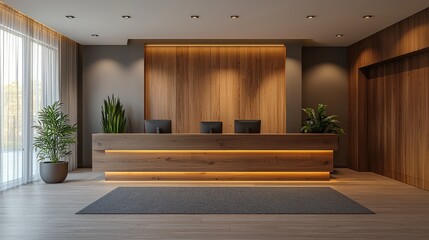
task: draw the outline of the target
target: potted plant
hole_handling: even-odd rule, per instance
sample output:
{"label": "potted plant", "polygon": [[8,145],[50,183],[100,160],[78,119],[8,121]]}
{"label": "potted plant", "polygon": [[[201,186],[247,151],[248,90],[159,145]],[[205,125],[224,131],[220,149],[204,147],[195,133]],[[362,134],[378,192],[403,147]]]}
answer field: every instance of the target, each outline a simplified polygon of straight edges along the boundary
{"label": "potted plant", "polygon": [[112,94],[111,98],[108,96],[107,100],[105,100],[101,111],[102,115],[102,119],[101,121],[104,134],[105,133],[121,133],[125,132],[126,128],[126,121],[125,110],[122,105],[119,98],[117,98]]}
{"label": "potted plant", "polygon": [[301,129],[301,132],[306,133],[329,133],[344,134],[344,130],[338,125],[341,123],[337,120],[338,116],[336,115],[327,116],[326,113],[327,105],[323,104],[318,104],[317,111],[312,108],[307,108],[301,109],[306,113],[307,117]]}
{"label": "potted plant", "polygon": [[69,147],[72,144],[76,142],[75,135],[76,129],[76,124],[72,125],[69,124],[69,119],[68,115],[63,113],[61,108],[62,104],[58,100],[51,105],[44,107],[39,113],[38,125],[33,127],[36,129],[36,136],[34,139],[34,147],[37,152],[37,157],[40,164],[40,175],[42,180],[46,183],[60,183],[64,181],[68,173],[68,162],[63,160],[67,156],[71,154]]}

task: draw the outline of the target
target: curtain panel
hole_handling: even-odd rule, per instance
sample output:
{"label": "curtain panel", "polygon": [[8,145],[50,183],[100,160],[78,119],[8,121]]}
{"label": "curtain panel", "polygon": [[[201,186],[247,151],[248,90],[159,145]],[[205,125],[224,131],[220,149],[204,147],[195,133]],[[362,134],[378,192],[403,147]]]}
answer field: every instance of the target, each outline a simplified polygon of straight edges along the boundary
{"label": "curtain panel", "polygon": [[[64,111],[70,115],[73,124],[77,119],[77,83],[76,54],[76,43],[0,2],[0,191],[39,179],[39,169],[33,145],[34,131],[33,125],[37,124],[39,109],[60,99],[64,103]],[[68,159],[71,171],[76,168],[76,161],[75,146],[72,146],[73,155]]]}
{"label": "curtain panel", "polygon": [[[67,113],[70,118],[70,122],[73,124],[78,122],[78,65],[77,67],[78,59],[78,44],[72,40],[66,37],[61,36],[60,41],[60,99],[63,104],[63,112]],[[77,167],[77,144],[73,144],[71,147],[71,154],[68,158],[69,166],[69,171],[75,170]]]}

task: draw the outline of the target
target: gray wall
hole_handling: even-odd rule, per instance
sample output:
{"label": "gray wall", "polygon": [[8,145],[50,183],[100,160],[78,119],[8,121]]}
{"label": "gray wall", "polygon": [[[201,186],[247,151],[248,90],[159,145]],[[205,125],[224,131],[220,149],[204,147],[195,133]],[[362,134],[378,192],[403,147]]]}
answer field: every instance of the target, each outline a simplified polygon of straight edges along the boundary
{"label": "gray wall", "polygon": [[302,41],[294,41],[286,44],[286,59],[285,64],[286,86],[286,132],[289,133],[299,132],[302,124],[302,116],[301,112],[302,104],[302,61]]}
{"label": "gray wall", "polygon": [[91,167],[92,163],[91,150],[92,146],[91,142],[92,134],[102,132],[101,123],[101,107],[104,99],[108,96],[112,94],[119,96],[126,110],[126,114],[128,119],[128,132],[143,132],[144,106],[144,49],[143,45],[128,45],[124,46],[82,46],[81,53],[82,74],[81,81],[81,95],[82,99],[81,106],[82,120],[81,124],[82,128],[82,140],[81,144],[82,160],[79,167]]}
{"label": "gray wall", "polygon": [[[347,133],[348,127],[348,99],[347,48],[339,47],[304,47],[302,53],[302,66],[303,70],[302,93],[302,106],[316,108],[318,103],[323,103],[328,105],[328,113],[339,115],[339,119],[342,123],[341,125]],[[346,136],[340,136],[340,142],[339,151],[335,153],[334,162],[335,166],[349,166],[349,159],[347,158],[348,146]]]}

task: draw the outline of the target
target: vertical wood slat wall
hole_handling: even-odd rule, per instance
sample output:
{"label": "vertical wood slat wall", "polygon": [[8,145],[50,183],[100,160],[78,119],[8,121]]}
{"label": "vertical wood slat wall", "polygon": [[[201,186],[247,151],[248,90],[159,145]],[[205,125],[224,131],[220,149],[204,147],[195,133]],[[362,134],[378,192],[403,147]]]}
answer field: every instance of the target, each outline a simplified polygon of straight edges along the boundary
{"label": "vertical wood slat wall", "polygon": [[429,131],[427,121],[429,117],[428,99],[429,95],[429,63],[428,59],[429,51],[429,8],[428,8],[381,31],[349,47],[349,130],[350,158],[352,168],[359,171],[371,171],[429,190]]}
{"label": "vertical wood slat wall", "polygon": [[223,121],[223,132],[228,133],[234,132],[234,119],[262,119],[261,133],[284,133],[286,129],[286,97],[285,62],[286,52],[285,47],[277,46],[146,46],[145,51],[145,119],[172,119],[172,132],[181,133],[195,133],[199,132],[200,121]]}
{"label": "vertical wood slat wall", "polygon": [[368,147],[369,170],[376,173],[389,177],[423,188],[429,189],[429,50],[394,62],[381,65],[368,69]]}

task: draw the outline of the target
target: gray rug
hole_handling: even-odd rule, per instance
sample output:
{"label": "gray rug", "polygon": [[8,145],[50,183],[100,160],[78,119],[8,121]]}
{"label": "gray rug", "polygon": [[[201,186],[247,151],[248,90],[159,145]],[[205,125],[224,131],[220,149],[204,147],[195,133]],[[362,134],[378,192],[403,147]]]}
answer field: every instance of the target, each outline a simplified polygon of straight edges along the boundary
{"label": "gray rug", "polygon": [[329,187],[120,187],[115,189],[78,212],[76,214],[373,214],[373,212],[342,194]]}

